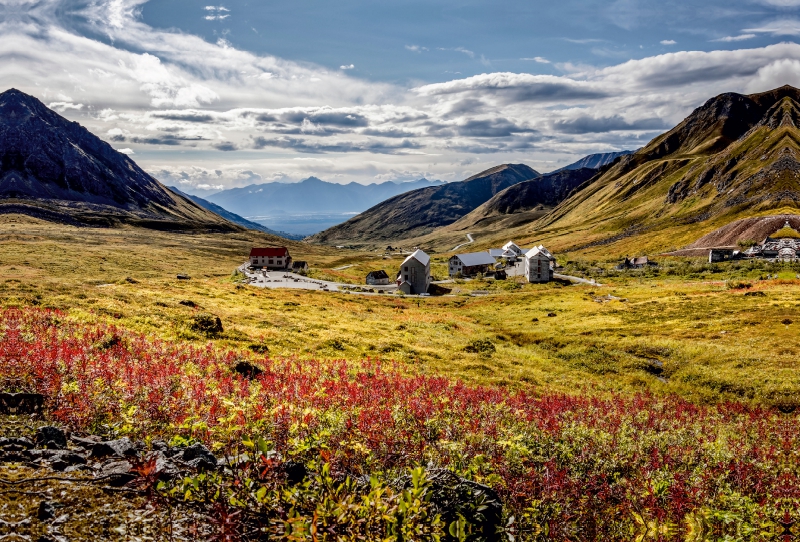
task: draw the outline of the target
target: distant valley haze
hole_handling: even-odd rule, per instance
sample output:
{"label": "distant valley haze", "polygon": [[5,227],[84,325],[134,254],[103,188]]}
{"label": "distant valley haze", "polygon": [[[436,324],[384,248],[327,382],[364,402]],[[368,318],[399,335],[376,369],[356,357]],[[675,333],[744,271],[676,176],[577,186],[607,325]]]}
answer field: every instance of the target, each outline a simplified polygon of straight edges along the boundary
{"label": "distant valley haze", "polygon": [[184,0],[0,0],[0,90],[19,88],[123,152],[162,183],[202,197],[232,189],[316,177],[330,183],[366,185],[427,179],[456,182],[500,164],[525,164],[539,172],[551,172],[590,154],[636,149],[679,122],[710,97],[725,92],[753,93],[800,82],[800,0],[710,0],[706,2],[639,0],[566,0],[559,2],[508,0],[455,3],[439,0],[378,3],[359,0],[307,3],[279,1],[264,5],[241,0],[207,3]]}

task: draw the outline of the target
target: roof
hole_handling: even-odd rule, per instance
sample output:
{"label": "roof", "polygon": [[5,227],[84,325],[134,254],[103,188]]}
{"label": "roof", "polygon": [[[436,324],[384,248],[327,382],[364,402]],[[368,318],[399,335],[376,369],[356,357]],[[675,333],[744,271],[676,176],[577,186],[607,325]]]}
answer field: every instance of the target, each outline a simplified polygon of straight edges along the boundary
{"label": "roof", "polygon": [[506,258],[511,257],[516,257],[516,253],[505,249],[489,249],[488,254],[495,258],[502,257]]}
{"label": "roof", "polygon": [[539,245],[537,248],[550,259],[554,259],[553,255],[542,245]]}
{"label": "roof", "polygon": [[372,271],[367,275],[368,279],[370,277],[377,279],[388,279],[389,277],[385,270],[379,270],[377,271]]}
{"label": "roof", "polygon": [[513,242],[514,241],[510,241],[503,246],[504,249],[509,249],[513,250],[515,248],[521,251],[520,247]]}
{"label": "roof", "polygon": [[648,257],[646,256],[642,256],[644,257],[639,257],[632,260],[633,265],[643,265],[648,263]]}
{"label": "roof", "polygon": [[426,266],[430,263],[430,257],[423,251],[418,249],[406,258],[401,264],[401,266],[408,262],[409,260],[414,259],[418,261],[422,264]]}
{"label": "roof", "polygon": [[465,266],[491,265],[496,263],[495,259],[487,252],[476,252],[474,253],[467,253],[455,255],[462,263]]}
{"label": "roof", "polygon": [[268,247],[264,248],[252,248],[250,253],[250,257],[279,257],[288,256],[288,249],[285,247]]}
{"label": "roof", "polygon": [[307,262],[302,260],[295,260],[292,265],[294,266],[292,267],[302,267],[307,265]]}
{"label": "roof", "polygon": [[538,247],[534,247],[523,255],[527,258],[539,257],[540,256],[544,258],[549,260],[550,258],[547,253]]}

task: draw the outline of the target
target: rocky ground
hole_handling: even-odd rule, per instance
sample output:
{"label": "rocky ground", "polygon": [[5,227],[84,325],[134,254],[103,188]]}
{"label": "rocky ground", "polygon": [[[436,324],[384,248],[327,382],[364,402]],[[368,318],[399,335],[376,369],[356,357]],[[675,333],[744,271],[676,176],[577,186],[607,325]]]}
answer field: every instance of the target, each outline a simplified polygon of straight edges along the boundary
{"label": "rocky ground", "polygon": [[70,434],[57,427],[43,425],[28,414],[0,415],[0,496],[0,539],[46,541],[85,540],[89,538],[139,540],[196,540],[215,536],[213,524],[203,512],[175,502],[167,503],[153,498],[154,482],[217,468],[217,458],[200,444],[180,449],[169,447],[166,443],[157,441],[148,446],[141,442],[133,442],[126,438],[109,440],[93,435]]}

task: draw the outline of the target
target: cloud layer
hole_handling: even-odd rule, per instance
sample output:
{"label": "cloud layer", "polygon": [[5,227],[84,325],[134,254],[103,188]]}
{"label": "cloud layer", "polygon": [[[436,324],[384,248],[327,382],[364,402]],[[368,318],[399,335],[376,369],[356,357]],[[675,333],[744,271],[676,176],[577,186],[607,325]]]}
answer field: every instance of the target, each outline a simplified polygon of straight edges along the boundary
{"label": "cloud layer", "polygon": [[[65,116],[78,121],[138,161],[160,179],[190,187],[234,186],[277,179],[297,179],[313,174],[330,181],[404,180],[424,176],[455,180],[501,162],[524,162],[545,171],[588,153],[635,148],[677,123],[693,109],[720,92],[759,92],[785,84],[800,85],[800,44],[786,43],[747,49],[672,52],[601,68],[552,63],[541,57],[530,57],[536,64],[557,70],[557,76],[496,71],[427,85],[393,85],[362,80],[349,62],[334,70],[238,50],[223,38],[213,43],[185,33],[156,30],[143,23],[139,15],[145,0],[0,0],[0,86],[28,91]],[[733,47],[758,35],[791,36],[800,33],[800,22],[788,17],[742,30],[742,34],[716,39]],[[197,7],[197,16],[220,21],[231,14],[223,4]],[[472,50],[452,46],[454,54],[476,56]],[[404,47],[417,54],[429,48],[413,44]],[[799,2],[774,0],[772,6],[794,6]]]}

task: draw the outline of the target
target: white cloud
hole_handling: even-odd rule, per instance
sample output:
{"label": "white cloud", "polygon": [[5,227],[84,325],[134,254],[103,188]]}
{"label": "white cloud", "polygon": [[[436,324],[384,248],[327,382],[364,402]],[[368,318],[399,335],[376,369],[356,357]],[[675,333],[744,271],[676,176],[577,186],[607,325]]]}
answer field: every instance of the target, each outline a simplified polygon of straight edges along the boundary
{"label": "white cloud", "polygon": [[769,34],[773,36],[796,36],[800,35],[800,20],[796,18],[785,17],[764,23],[762,25],[755,27],[742,29],[744,33],[760,33]]}
{"label": "white cloud", "polygon": [[[181,186],[239,186],[272,180],[296,180],[313,175],[330,180],[371,182],[424,172],[425,177],[455,180],[504,161],[521,161],[555,168],[583,154],[641,146],[666,126],[675,125],[696,107],[720,92],[760,92],[786,83],[800,85],[800,44],[786,43],[757,48],[705,52],[681,51],[599,67],[583,64],[555,64],[561,75],[497,72],[486,73],[412,88],[372,82],[352,77],[353,71],[326,68],[243,51],[223,39],[213,44],[197,36],[151,28],[138,15],[147,0],[37,0],[32,17],[0,21],[0,85],[27,91],[123,150],[137,150],[136,161],[160,179]],[[480,61],[482,57],[465,48],[446,49]],[[226,15],[228,9],[210,5],[203,15]],[[411,44],[405,48],[418,54],[428,49]],[[777,27],[767,22],[759,31],[774,32]],[[532,57],[531,62],[548,63],[545,57]]]}
{"label": "white cloud", "polygon": [[670,39],[671,40],[664,40],[660,41],[660,44],[669,46],[670,45],[675,45],[678,43],[674,40]]}
{"label": "white cloud", "polygon": [[777,7],[789,8],[794,7],[800,7],[800,0],[759,0],[764,4]]}
{"label": "white cloud", "polygon": [[443,51],[451,51],[463,53],[471,58],[475,58],[475,54],[474,52],[463,47],[459,46],[460,47],[448,48],[438,48],[438,50]]}
{"label": "white cloud", "polygon": [[348,65],[341,65],[340,68],[342,70],[351,70],[355,68],[354,64],[350,64]]}
{"label": "white cloud", "polygon": [[136,153],[130,148],[119,148],[121,149],[116,149],[119,153],[127,155],[133,155]]}
{"label": "white cloud", "polygon": [[76,104],[69,101],[61,101],[59,102],[52,102],[48,104],[48,107],[60,113],[63,113],[69,110],[74,110],[79,111],[84,108],[84,104]]}
{"label": "white cloud", "polygon": [[751,34],[742,34],[735,36],[727,36],[710,41],[714,42],[736,42],[748,40],[756,37],[756,34],[749,33]]}

